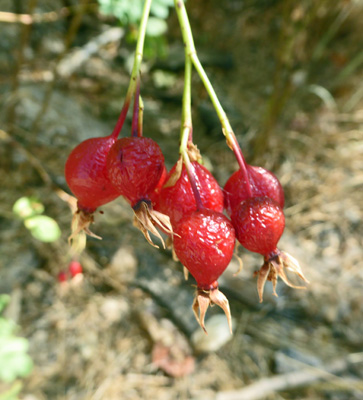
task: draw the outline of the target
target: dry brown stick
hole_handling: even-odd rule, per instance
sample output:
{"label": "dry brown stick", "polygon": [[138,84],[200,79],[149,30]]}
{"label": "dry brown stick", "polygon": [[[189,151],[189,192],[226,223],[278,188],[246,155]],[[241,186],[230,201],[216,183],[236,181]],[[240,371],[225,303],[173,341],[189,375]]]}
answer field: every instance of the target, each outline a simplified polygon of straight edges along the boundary
{"label": "dry brown stick", "polygon": [[[11,78],[12,84],[12,101],[10,105],[8,110],[7,121],[9,124],[13,123],[15,116],[16,98],[18,97],[19,79],[19,74],[23,64],[24,58],[24,51],[27,45],[30,38],[31,26],[29,25],[25,25],[20,28],[20,37],[19,44],[17,47],[16,54],[17,52],[16,62],[13,69]],[[29,6],[29,13],[31,14],[35,8],[38,0],[31,0]]]}
{"label": "dry brown stick", "polygon": [[0,12],[0,22],[13,23],[19,23],[25,25],[30,25],[34,23],[49,22],[53,22],[68,15],[69,15],[69,9],[63,8],[58,12],[54,11],[40,14],[18,14],[10,12]]}
{"label": "dry brown stick", "polygon": [[314,382],[322,379],[329,380],[338,378],[335,374],[343,372],[351,365],[363,362],[363,353],[349,354],[346,358],[334,361],[327,366],[321,368],[311,367],[307,367],[301,370],[279,375],[269,378],[264,378],[247,386],[240,390],[232,391],[219,392],[216,397],[216,400],[257,400],[280,391],[291,389],[302,386],[306,386]]}
{"label": "dry brown stick", "polygon": [[[76,12],[81,5],[76,5],[69,7],[63,7],[57,11],[53,11],[42,13],[37,13],[19,14],[10,12],[6,12],[0,11],[0,22],[9,23],[17,23],[25,25],[30,25],[36,23],[49,23],[57,21],[68,16],[72,13]],[[98,4],[96,3],[92,3],[87,5],[87,9],[92,10],[97,10]]]}
{"label": "dry brown stick", "polygon": [[69,49],[76,35],[81,24],[82,18],[86,11],[86,7],[89,0],[80,0],[80,7],[77,11],[72,20],[68,31],[64,41],[64,49],[55,62],[52,71],[53,80],[49,84],[45,92],[43,100],[40,108],[37,114],[34,119],[33,123],[30,130],[32,132],[36,132],[37,129],[42,118],[46,112],[48,108],[58,74],[57,71],[58,65]]}

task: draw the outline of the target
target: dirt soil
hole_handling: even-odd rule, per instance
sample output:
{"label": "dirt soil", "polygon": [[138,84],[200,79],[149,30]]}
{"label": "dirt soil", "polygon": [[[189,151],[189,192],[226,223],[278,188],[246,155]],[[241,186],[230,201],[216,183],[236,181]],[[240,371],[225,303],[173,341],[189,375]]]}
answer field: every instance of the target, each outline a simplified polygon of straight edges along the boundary
{"label": "dirt soil", "polygon": [[[104,214],[96,214],[93,230],[103,241],[90,238],[80,260],[85,273],[61,284],[57,278],[71,260],[67,241],[72,216],[63,191],[69,193],[64,177],[64,164],[71,149],[85,138],[107,135],[112,131],[127,89],[133,49],[126,36],[115,20],[99,16],[92,7],[86,13],[69,50],[63,43],[72,23],[72,16],[30,25],[1,22],[0,57],[0,124],[0,233],[0,292],[12,295],[7,314],[19,324],[19,334],[27,338],[35,369],[23,382],[20,400],[86,400],[191,399],[196,400],[269,399],[311,399],[350,400],[363,398],[363,225],[363,102],[361,37],[358,30],[363,7],[360,1],[337,1],[333,8],[328,1],[303,2],[224,1],[187,2],[198,52],[245,153],[248,162],[273,170],[285,189],[286,230],[278,246],[296,258],[310,283],[305,290],[290,289],[279,279],[275,298],[270,281],[266,284],[264,302],[259,304],[254,273],[261,266],[261,258],[238,247],[237,254],[244,261],[241,273],[237,256],[220,279],[220,289],[229,298],[233,319],[234,334],[229,336],[223,312],[215,307],[208,311],[208,337],[202,333],[191,310],[194,292],[192,277],[185,281],[181,265],[173,260],[170,250],[152,248],[132,225],[132,210],[122,197],[101,208]],[[148,57],[143,68],[141,93],[145,104],[144,133],[159,142],[169,169],[177,160],[183,83],[183,49],[175,15],[169,17],[168,58]],[[208,167],[222,186],[238,166],[222,135],[220,125],[196,72],[193,76],[193,106],[194,138]],[[45,205],[45,214],[59,222],[62,238],[51,244],[35,240],[12,211],[13,203],[22,196],[35,196]],[[70,1],[38,1],[37,14],[59,10]],[[96,43],[101,32],[108,40],[90,55],[88,44]],[[14,12],[11,2],[2,1],[0,10]],[[131,114],[121,134],[130,134]],[[296,285],[300,279],[290,276]]]}

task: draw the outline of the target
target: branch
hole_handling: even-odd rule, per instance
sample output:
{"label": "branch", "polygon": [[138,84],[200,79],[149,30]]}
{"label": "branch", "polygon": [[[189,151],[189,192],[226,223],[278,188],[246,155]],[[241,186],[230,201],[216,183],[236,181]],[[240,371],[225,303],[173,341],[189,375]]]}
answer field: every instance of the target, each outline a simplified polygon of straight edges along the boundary
{"label": "branch", "polygon": [[[306,386],[321,379],[330,380],[337,380],[338,378],[335,374],[343,373],[351,364],[362,363],[363,361],[363,353],[357,353],[355,354],[350,354],[345,358],[329,363],[328,366],[324,366],[320,368],[312,367],[308,367],[302,370],[279,375],[273,377],[260,379],[260,380],[247,386],[240,390],[233,391],[219,392],[216,397],[216,400],[257,400],[266,397],[279,391],[293,389],[297,387]],[[349,381],[349,387],[353,388],[353,385]]]}

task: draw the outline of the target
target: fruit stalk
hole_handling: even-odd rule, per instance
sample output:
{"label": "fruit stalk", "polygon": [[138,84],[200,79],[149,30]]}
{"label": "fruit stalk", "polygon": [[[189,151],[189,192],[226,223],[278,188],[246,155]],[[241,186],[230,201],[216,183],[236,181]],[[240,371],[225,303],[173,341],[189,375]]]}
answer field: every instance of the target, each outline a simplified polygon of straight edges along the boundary
{"label": "fruit stalk", "polygon": [[124,104],[119,117],[111,136],[116,139],[118,136],[124,123],[129,107],[132,98],[135,92],[137,84],[137,81],[140,75],[140,70],[143,57],[143,53],[144,43],[146,32],[146,28],[150,10],[152,0],[145,0],[145,2],[141,19],[139,29],[139,33],[135,52],[133,68],[131,74],[129,86],[126,95],[125,99]]}
{"label": "fruit stalk", "polygon": [[131,132],[132,132],[131,136],[136,137],[140,137],[140,126],[139,113],[140,109],[139,108],[140,88],[140,77],[138,77],[137,80],[136,89],[134,99],[134,106],[133,110],[132,127]]}
{"label": "fruit stalk", "polygon": [[197,210],[201,210],[203,208],[203,204],[201,198],[196,182],[194,169],[190,161],[188,153],[188,142],[190,142],[192,137],[192,127],[191,104],[191,84],[192,64],[191,60],[188,56],[187,50],[186,48],[185,55],[185,70],[184,85],[182,105],[182,116],[181,133],[180,146],[179,151],[185,165],[196,202]]}
{"label": "fruit stalk", "polygon": [[223,134],[225,135],[228,146],[232,149],[235,155],[243,176],[245,184],[245,189],[249,197],[252,197],[251,189],[245,161],[243,154],[224,110],[208,77],[199,59],[195,48],[194,41],[187,13],[183,0],[174,0],[176,10],[181,30],[185,48],[186,59],[190,59],[192,63],[203,83],[211,100],[213,105],[220,120],[222,127]]}

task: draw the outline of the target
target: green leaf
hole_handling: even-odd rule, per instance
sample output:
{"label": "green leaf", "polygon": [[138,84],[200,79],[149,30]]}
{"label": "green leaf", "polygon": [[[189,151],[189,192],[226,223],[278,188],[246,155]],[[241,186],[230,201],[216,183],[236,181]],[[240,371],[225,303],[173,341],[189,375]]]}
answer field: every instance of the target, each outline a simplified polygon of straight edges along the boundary
{"label": "green leaf", "polygon": [[33,367],[33,363],[30,357],[26,352],[28,349],[28,341],[24,338],[12,336],[8,338],[0,337],[0,380],[7,382],[12,382],[18,377],[24,377],[30,374]]}
{"label": "green leaf", "polygon": [[159,36],[165,33],[167,29],[167,23],[162,19],[154,17],[149,17],[146,30],[147,35],[152,36],[152,37]]}
{"label": "green leaf", "polygon": [[34,216],[36,217],[29,218],[24,221],[26,228],[29,229],[33,237],[43,242],[53,242],[57,240],[61,235],[61,231],[56,221],[48,216]]}
{"label": "green leaf", "polygon": [[13,210],[14,214],[15,214],[22,219],[24,219],[37,215],[42,214],[44,210],[44,206],[36,198],[32,197],[21,197],[15,202],[13,206]]}
{"label": "green leaf", "polygon": [[169,14],[169,7],[161,2],[155,1],[156,2],[152,2],[151,6],[150,11],[154,16],[160,18],[165,19],[167,18]]}

